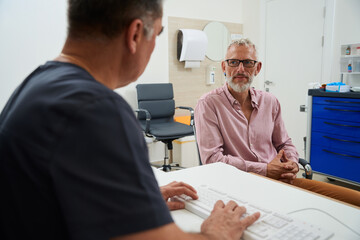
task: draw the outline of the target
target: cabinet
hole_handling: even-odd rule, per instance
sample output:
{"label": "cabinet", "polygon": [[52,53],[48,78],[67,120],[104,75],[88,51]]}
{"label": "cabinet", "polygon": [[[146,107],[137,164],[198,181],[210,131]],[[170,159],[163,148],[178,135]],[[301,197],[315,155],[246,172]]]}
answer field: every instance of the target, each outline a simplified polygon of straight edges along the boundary
{"label": "cabinet", "polygon": [[[356,75],[360,78],[360,43],[356,43],[354,44],[345,44],[341,45],[340,69],[341,74],[346,75]],[[348,47],[350,49],[350,53],[351,54],[347,55],[347,51]],[[349,64],[351,64],[351,70],[350,72],[348,68]]]}
{"label": "cabinet", "polygon": [[310,141],[307,147],[307,157],[310,162],[312,169],[316,172],[321,173],[333,178],[354,183],[360,186],[360,97],[360,93],[330,93],[316,89],[314,90],[309,90],[309,103],[311,103],[308,113],[310,116],[310,120],[307,139]]}

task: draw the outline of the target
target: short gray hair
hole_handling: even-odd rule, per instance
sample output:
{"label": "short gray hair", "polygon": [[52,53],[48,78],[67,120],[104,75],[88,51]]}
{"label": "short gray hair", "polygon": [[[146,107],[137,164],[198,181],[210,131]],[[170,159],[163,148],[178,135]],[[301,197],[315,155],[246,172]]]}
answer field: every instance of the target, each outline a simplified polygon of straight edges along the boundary
{"label": "short gray hair", "polygon": [[227,49],[228,52],[229,50],[232,46],[240,46],[253,47],[254,51],[255,49],[255,55],[257,59],[258,57],[257,50],[255,45],[250,39],[246,38],[240,38],[242,39],[233,40],[229,45]]}

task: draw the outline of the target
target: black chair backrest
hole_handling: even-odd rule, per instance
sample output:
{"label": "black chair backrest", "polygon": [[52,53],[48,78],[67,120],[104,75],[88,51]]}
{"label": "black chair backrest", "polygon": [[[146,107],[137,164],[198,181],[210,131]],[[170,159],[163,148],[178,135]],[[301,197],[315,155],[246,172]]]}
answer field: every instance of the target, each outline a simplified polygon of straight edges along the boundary
{"label": "black chair backrest", "polygon": [[[166,119],[172,119],[175,113],[175,102],[173,98],[173,87],[171,83],[158,83],[154,84],[138,84],[136,87],[137,91],[138,107],[140,109],[144,109],[148,110],[151,115],[152,120],[165,118]],[[145,120],[146,118],[145,113],[138,113],[138,120]]]}

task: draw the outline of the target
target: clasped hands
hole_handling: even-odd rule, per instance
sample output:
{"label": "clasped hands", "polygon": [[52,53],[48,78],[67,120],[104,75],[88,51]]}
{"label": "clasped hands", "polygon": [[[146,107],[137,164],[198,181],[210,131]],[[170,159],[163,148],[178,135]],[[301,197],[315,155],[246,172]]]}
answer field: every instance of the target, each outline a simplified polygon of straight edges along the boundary
{"label": "clasped hands", "polygon": [[281,181],[287,183],[292,184],[294,179],[296,178],[296,175],[299,170],[298,164],[295,162],[288,159],[284,153],[284,150],[280,150],[276,157],[267,165],[267,177]]}

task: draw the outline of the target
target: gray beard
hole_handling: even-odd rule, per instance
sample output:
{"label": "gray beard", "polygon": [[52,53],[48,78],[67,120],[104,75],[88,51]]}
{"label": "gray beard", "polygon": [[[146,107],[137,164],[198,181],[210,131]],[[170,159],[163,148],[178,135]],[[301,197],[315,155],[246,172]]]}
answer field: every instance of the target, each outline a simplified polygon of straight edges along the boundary
{"label": "gray beard", "polygon": [[228,84],[235,92],[240,93],[245,91],[249,89],[253,81],[254,77],[255,76],[249,76],[248,81],[249,82],[241,86],[240,85],[233,82],[233,77],[225,77],[226,80]]}

